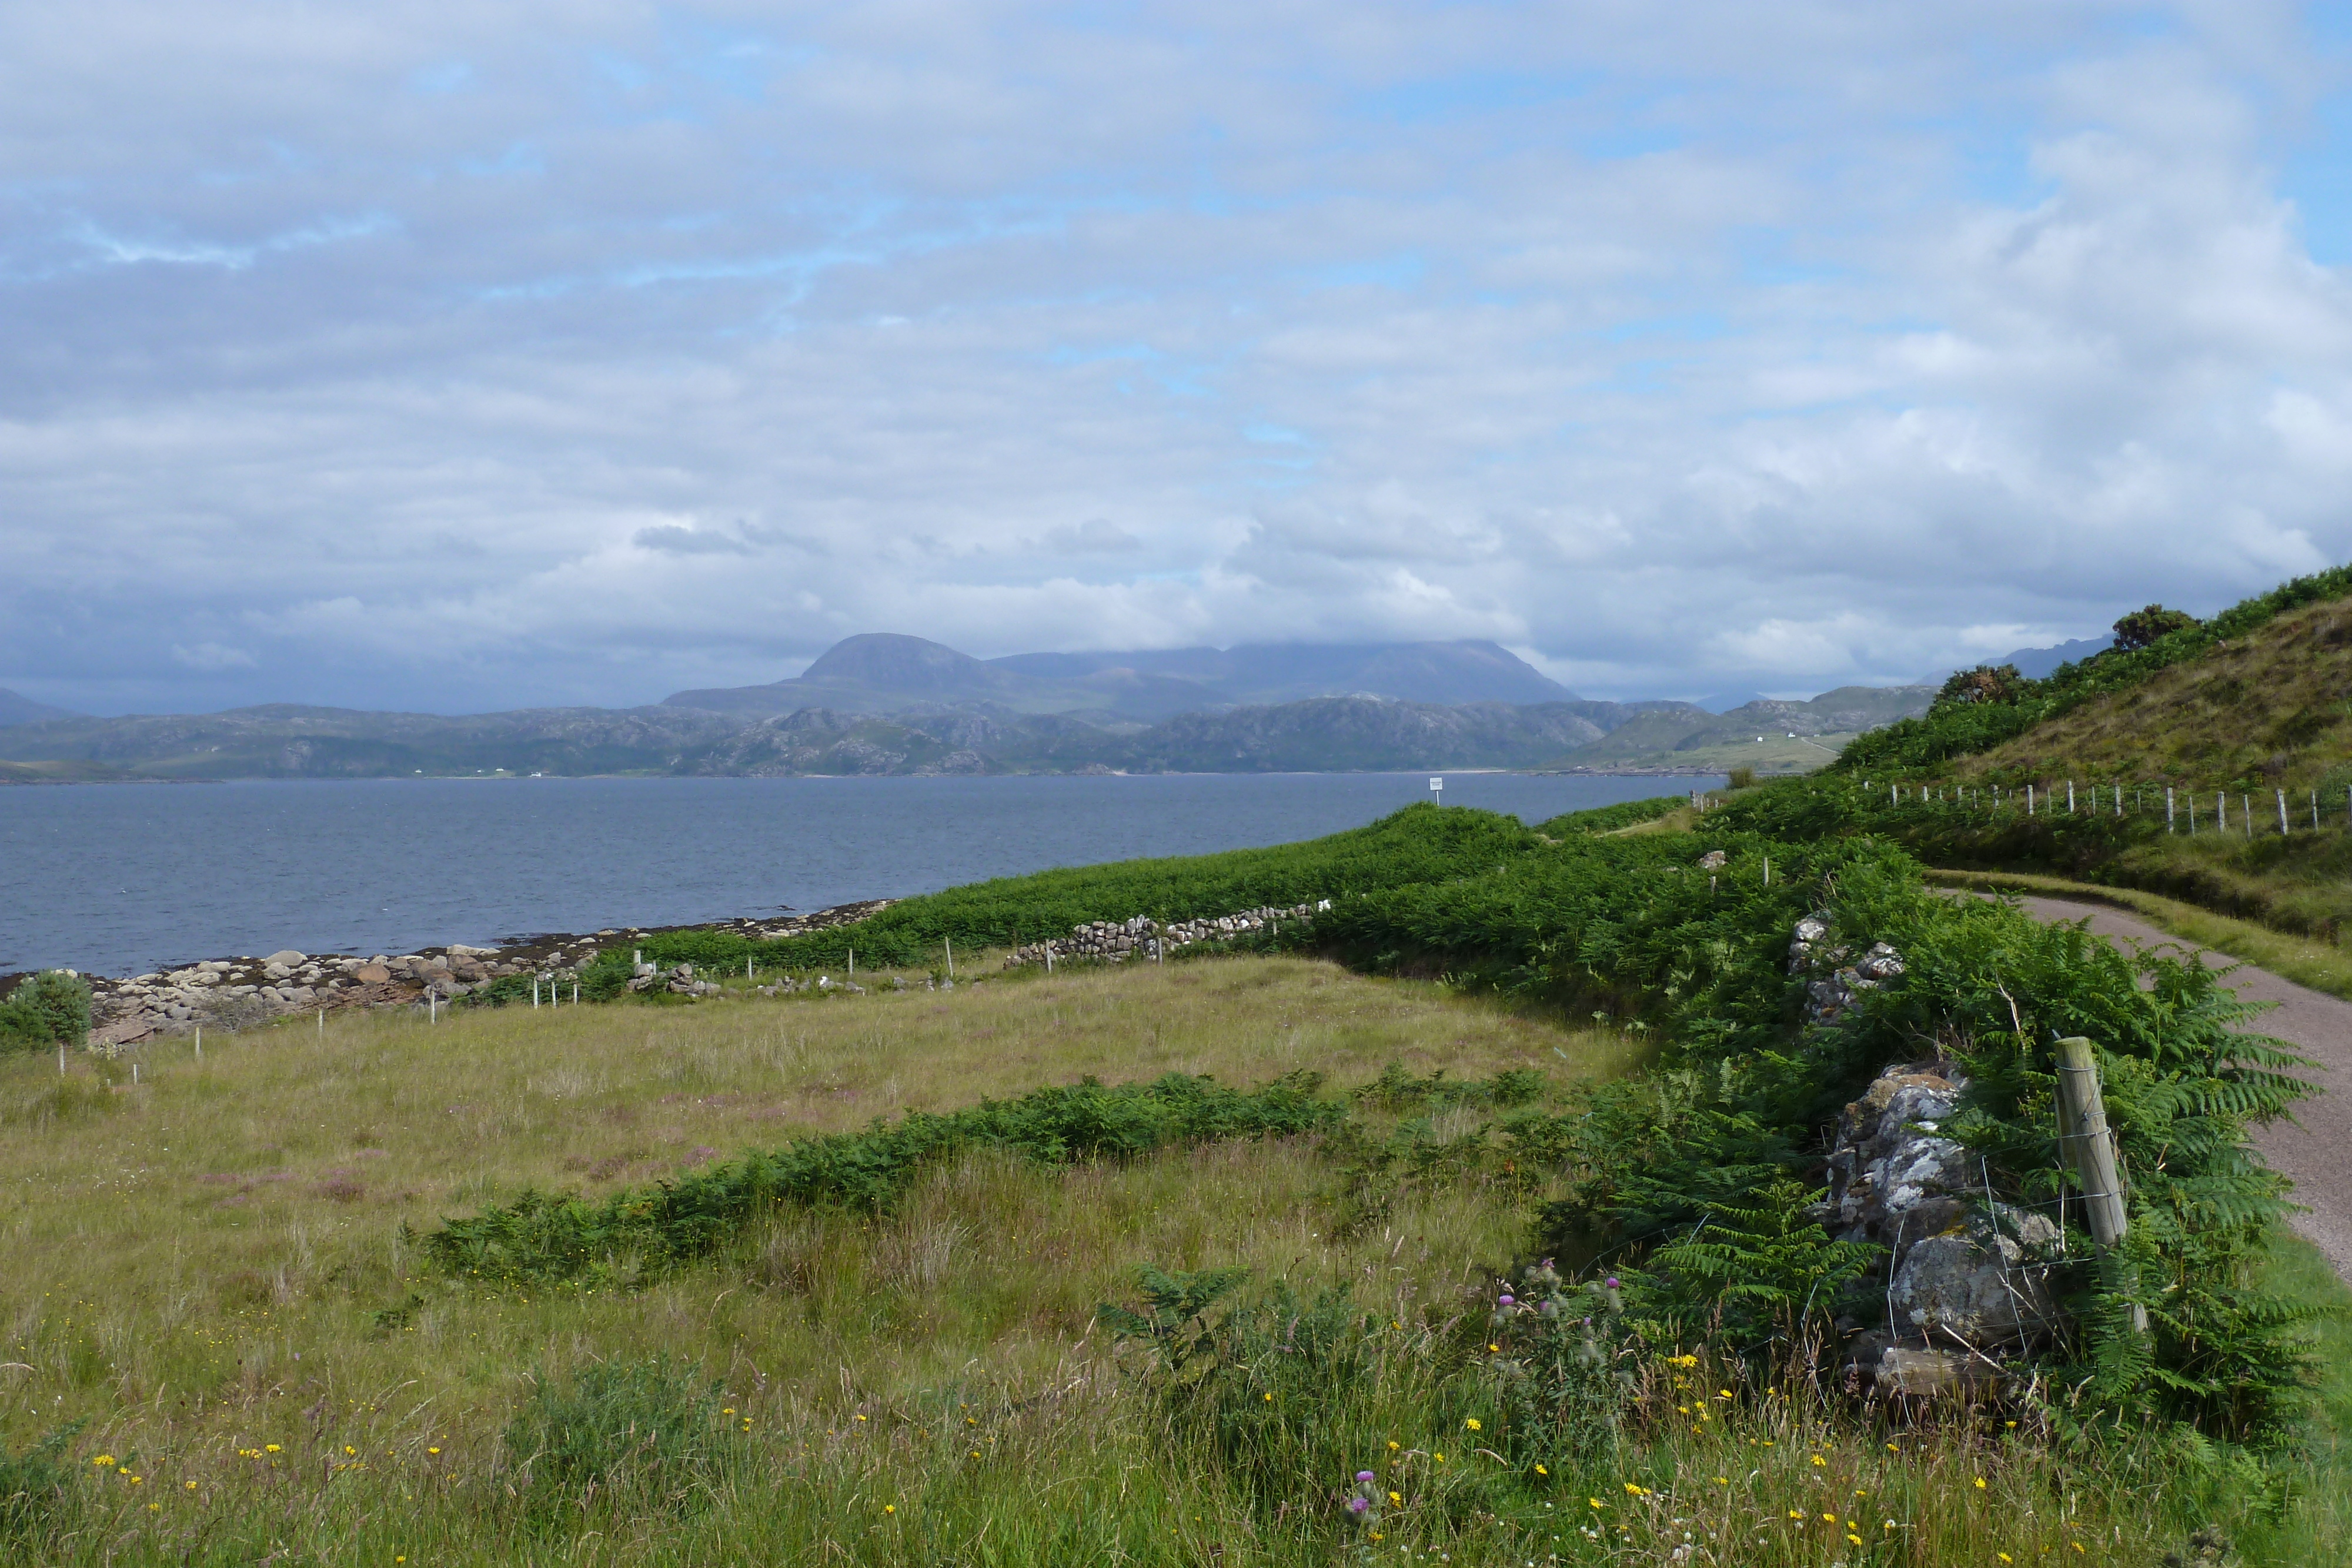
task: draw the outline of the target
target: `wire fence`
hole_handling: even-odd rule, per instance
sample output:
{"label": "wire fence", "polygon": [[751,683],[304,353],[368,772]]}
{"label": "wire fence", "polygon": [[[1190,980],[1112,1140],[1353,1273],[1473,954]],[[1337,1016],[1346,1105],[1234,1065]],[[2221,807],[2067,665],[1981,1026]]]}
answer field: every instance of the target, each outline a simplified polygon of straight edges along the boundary
{"label": "wire fence", "polygon": [[1940,784],[1863,780],[1862,794],[1891,810],[1938,808],[1991,819],[2051,820],[2161,816],[2168,833],[2189,835],[2221,833],[2250,840],[2259,835],[2352,831],[2352,786],[2340,800],[2315,789],[2189,788],[2167,783],[2079,782],[2069,780],[2007,786]]}

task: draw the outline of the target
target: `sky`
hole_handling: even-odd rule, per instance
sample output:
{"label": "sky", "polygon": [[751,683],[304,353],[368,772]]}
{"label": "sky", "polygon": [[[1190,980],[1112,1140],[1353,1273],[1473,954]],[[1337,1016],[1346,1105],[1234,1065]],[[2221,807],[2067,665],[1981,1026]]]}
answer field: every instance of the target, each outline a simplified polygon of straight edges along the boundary
{"label": "sky", "polygon": [[1584,695],[1622,698],[1891,683],[2103,629],[2152,600],[2202,612],[2352,555],[2352,8],[2228,3],[1546,0],[1545,4],[635,4],[78,2],[0,7],[0,686],[89,713],[192,711],[275,700],[441,712],[655,701],[675,689],[778,680],[848,633],[911,632],[970,652],[1492,638]]}

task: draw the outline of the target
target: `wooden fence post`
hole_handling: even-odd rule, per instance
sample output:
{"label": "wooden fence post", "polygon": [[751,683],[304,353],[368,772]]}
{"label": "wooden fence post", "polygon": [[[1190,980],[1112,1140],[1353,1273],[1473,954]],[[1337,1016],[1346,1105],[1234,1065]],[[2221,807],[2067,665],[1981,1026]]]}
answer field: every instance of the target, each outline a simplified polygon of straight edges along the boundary
{"label": "wooden fence post", "polygon": [[[2060,1093],[2061,1154],[2076,1173],[2094,1239],[2104,1252],[2120,1246],[2127,1233],[2128,1220],[2113,1136],[2106,1122],[2093,1045],[2086,1037],[2069,1037],[2055,1041]],[[2134,1327],[2144,1333],[2147,1329],[2145,1308],[2134,1303]]]}

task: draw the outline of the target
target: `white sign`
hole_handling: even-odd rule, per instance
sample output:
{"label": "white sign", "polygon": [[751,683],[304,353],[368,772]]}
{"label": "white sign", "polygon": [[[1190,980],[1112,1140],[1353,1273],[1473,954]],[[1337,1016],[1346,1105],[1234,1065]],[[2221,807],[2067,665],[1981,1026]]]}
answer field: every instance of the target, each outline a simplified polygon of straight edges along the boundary
{"label": "white sign", "polygon": [[1442,792],[1443,781],[1442,777],[1433,777],[1430,780],[1430,789],[1433,793]]}

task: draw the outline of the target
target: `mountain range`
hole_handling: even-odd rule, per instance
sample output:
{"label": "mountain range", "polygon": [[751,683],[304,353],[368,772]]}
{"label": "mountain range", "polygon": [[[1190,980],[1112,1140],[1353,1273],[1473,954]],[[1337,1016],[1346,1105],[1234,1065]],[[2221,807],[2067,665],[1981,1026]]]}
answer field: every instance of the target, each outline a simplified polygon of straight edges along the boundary
{"label": "mountain range", "polygon": [[1247,706],[1272,706],[1318,696],[1365,695],[1448,706],[1485,701],[1520,705],[1583,700],[1498,645],[1486,641],[1341,645],[1261,644],[1150,651],[1016,654],[984,662],[921,637],[871,632],[845,639],[818,658],[799,676],[762,685],[678,692],[661,705],[740,714],[779,715],[817,706],[846,713],[886,714],[947,705],[983,703],[1019,713],[1076,715],[1100,721],[1151,723],[1182,714]]}
{"label": "mountain range", "polygon": [[875,633],[845,638],[794,678],[753,686],[683,691],[645,707],[529,709],[456,717],[276,704],[197,716],[79,716],[0,692],[0,780],[561,774],[740,775],[1161,771],[1297,771],[1490,768],[1698,773],[1746,764],[1769,772],[1816,768],[1853,735],[1925,709],[1934,685],[1841,688],[1804,703],[1755,699],[1718,715],[1685,701],[1609,702],[1580,697],[1490,641],[1029,653],[983,661],[917,636]]}

